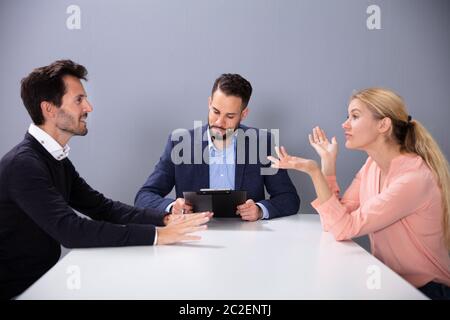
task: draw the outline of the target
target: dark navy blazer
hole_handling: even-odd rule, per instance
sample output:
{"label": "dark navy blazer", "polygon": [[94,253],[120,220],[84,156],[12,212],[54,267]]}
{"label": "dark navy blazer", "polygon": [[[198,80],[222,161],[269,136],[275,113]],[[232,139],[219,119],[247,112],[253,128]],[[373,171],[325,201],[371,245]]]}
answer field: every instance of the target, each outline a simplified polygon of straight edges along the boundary
{"label": "dark navy blazer", "polygon": [[[202,159],[199,164],[195,164],[194,151],[199,149],[202,153],[208,146],[207,139],[198,139],[194,142],[194,130],[195,136],[204,137],[208,126],[205,126],[190,130],[187,136],[190,140],[191,154],[185,156],[190,158],[190,163],[175,164],[171,159],[172,150],[178,143],[182,143],[183,139],[172,141],[172,134],[169,138],[164,151],[154,170],[135,197],[135,206],[147,208],[153,208],[163,211],[176,199],[164,198],[175,186],[176,198],[183,198],[183,191],[198,191],[203,188],[209,188],[209,164]],[[261,175],[261,168],[269,169],[270,165],[264,158],[265,164],[261,163],[260,157],[249,158],[249,149],[258,150],[262,146],[270,150],[271,135],[267,134],[267,143],[260,144],[259,130],[241,125],[240,128],[245,132],[252,130],[256,131],[257,146],[250,146],[251,139],[244,135],[245,141],[245,160],[242,164],[236,163],[235,178],[235,190],[247,190],[247,198],[263,204],[268,210],[270,218],[292,215],[298,212],[300,205],[300,199],[294,186],[286,171],[281,169],[276,174],[270,175]],[[265,187],[270,198],[265,200]],[[204,155],[209,155],[208,149]],[[267,149],[263,152],[267,155]],[[183,156],[182,150],[179,155]],[[238,158],[239,151],[236,152]]]}

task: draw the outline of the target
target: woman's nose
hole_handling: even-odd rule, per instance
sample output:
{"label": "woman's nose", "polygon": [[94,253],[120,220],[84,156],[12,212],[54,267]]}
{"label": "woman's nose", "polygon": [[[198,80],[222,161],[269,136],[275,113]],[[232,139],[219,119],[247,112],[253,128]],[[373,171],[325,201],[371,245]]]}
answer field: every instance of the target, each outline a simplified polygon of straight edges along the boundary
{"label": "woman's nose", "polygon": [[343,129],[348,128],[349,128],[349,119],[346,119],[342,124],[342,128],[345,128]]}

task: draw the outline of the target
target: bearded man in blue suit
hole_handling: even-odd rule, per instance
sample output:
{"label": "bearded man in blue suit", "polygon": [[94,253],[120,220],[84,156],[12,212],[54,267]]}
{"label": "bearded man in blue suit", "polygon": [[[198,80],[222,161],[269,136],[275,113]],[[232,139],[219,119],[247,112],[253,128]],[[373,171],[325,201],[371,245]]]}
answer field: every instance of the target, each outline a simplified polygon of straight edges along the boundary
{"label": "bearded man in blue suit", "polygon": [[[249,113],[248,105],[252,91],[252,85],[239,74],[223,74],[215,81],[208,103],[208,125],[198,127],[186,132],[183,139],[179,139],[179,132],[174,132],[169,138],[164,151],[153,172],[136,195],[135,205],[139,207],[159,209],[176,214],[192,212],[193,208],[183,197],[183,192],[204,189],[227,189],[247,191],[247,201],[236,208],[236,212],[244,221],[253,221],[291,215],[299,211],[300,199],[294,186],[285,170],[272,170],[266,156],[272,154],[273,136],[261,130],[240,125]],[[175,186],[176,199],[166,198]],[[265,196],[265,188],[269,196],[267,200]]]}

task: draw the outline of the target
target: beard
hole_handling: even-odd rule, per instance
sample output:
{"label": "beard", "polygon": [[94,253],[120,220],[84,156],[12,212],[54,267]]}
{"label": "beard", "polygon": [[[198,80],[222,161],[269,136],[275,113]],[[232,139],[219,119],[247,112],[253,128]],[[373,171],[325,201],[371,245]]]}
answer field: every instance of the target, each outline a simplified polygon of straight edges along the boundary
{"label": "beard", "polygon": [[[224,127],[215,126],[211,124],[209,124],[209,128],[212,140],[216,140],[224,141],[231,137],[234,133],[236,129],[240,126],[240,120],[234,128],[222,128]],[[210,130],[214,128],[219,129],[220,129],[226,132],[223,134]]]}
{"label": "beard", "polygon": [[85,136],[88,132],[87,124],[84,122],[87,118],[87,113],[83,115],[78,119],[77,119],[73,116],[60,109],[60,110],[57,117],[58,117],[60,121],[59,122],[57,126],[60,130],[67,132],[73,135],[81,136]]}

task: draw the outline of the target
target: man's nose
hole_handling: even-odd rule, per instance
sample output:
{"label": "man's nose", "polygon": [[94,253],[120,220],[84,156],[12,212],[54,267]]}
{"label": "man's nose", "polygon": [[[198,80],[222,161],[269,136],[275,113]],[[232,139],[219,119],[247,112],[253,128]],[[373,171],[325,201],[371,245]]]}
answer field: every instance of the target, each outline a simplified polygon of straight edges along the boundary
{"label": "man's nose", "polygon": [[216,125],[222,127],[223,127],[223,126],[225,122],[224,123],[224,118],[220,116],[219,116],[215,122]]}
{"label": "man's nose", "polygon": [[92,105],[87,101],[86,100],[85,111],[89,113],[93,111],[93,109]]}

